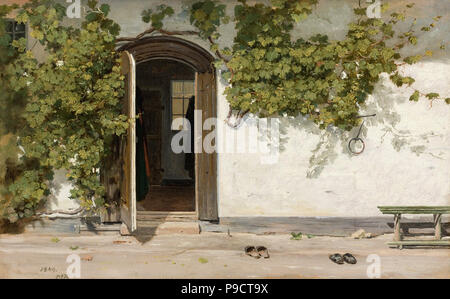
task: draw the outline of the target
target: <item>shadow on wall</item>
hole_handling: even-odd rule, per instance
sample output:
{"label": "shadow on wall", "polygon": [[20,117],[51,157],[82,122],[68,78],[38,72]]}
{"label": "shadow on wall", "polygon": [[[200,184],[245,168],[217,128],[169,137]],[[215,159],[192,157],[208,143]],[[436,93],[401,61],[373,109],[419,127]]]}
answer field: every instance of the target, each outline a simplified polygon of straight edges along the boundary
{"label": "shadow on wall", "polygon": [[[385,73],[377,84],[373,93],[361,108],[360,115],[376,114],[375,117],[366,118],[361,130],[360,136],[364,141],[371,136],[380,137],[378,145],[383,144],[386,140],[390,140],[392,147],[398,152],[407,149],[418,156],[426,154],[438,159],[444,159],[445,153],[438,149],[428,149],[432,138],[445,138],[444,134],[438,133],[431,129],[417,133],[408,129],[397,129],[406,113],[399,110],[415,103],[409,103],[409,96],[414,88],[397,88]],[[312,135],[317,137],[318,141],[311,152],[309,160],[309,167],[306,174],[306,178],[318,178],[327,165],[332,164],[339,156],[344,155],[350,158],[355,156],[348,149],[348,143],[350,139],[357,136],[360,129],[359,125],[348,132],[337,128],[330,127],[326,130],[322,130],[313,122],[302,116],[294,117],[278,117],[280,124],[280,152],[285,151],[290,137],[289,130],[294,129],[306,135]],[[269,144],[273,141],[268,132],[260,131],[259,139]],[[424,110],[424,113],[437,113],[438,107],[434,112],[430,102],[430,110]],[[402,126],[408,125],[406,118]],[[422,102],[420,109],[426,109]],[[425,116],[431,121],[431,116]],[[423,103],[427,99],[421,99]]]}
{"label": "shadow on wall", "polygon": [[56,207],[63,209],[70,209],[79,206],[79,201],[72,199],[66,203],[65,198],[70,198],[70,191],[69,191],[72,187],[71,183],[67,180],[66,175],[66,171],[62,170],[56,170],[54,174],[54,178],[51,183],[50,187],[52,191],[50,196],[48,196],[46,204],[47,208]]}
{"label": "shadow on wall", "polygon": [[[402,116],[396,107],[401,104],[408,104],[410,91],[402,94],[400,89],[393,85],[387,75],[380,79],[380,82],[376,85],[374,93],[370,96],[361,110],[360,115],[372,114],[376,113],[376,117],[365,118],[365,122],[361,130],[360,137],[364,140],[368,138],[371,131],[381,131],[380,145],[386,140],[390,139],[392,147],[398,152],[402,150],[407,149],[419,156],[423,154],[427,154],[437,159],[444,159],[444,153],[441,151],[431,151],[428,147],[431,138],[445,138],[444,134],[440,134],[436,133],[432,130],[420,134],[416,134],[410,130],[400,129],[396,129],[402,120]],[[350,139],[357,136],[360,127],[355,127],[349,132],[341,130],[337,128],[329,128],[326,130],[322,130],[313,122],[302,116],[294,118],[279,117],[280,121],[280,151],[284,151],[289,140],[289,129],[293,128],[304,133],[317,136],[319,140],[311,153],[308,170],[306,174],[306,178],[318,178],[327,165],[332,164],[338,156],[344,155],[350,158],[355,156],[348,149],[348,143]],[[426,101],[424,98],[420,101]]]}
{"label": "shadow on wall", "polygon": [[52,191],[51,193],[47,198],[47,206],[52,206],[50,205],[57,206],[58,204],[58,196],[60,195],[63,184],[67,184],[67,179],[63,179],[63,175],[59,175],[59,171],[55,171],[54,178],[50,184],[50,187]]}
{"label": "shadow on wall", "polygon": [[[363,140],[367,138],[370,130],[375,129],[382,132],[380,144],[390,137],[392,146],[397,152],[407,149],[419,156],[423,154],[427,154],[437,159],[443,159],[444,152],[431,152],[427,147],[431,138],[444,138],[443,134],[437,134],[431,130],[425,133],[417,134],[407,129],[396,129],[402,120],[401,115],[398,110],[398,105],[403,104],[407,105],[409,97],[414,91],[414,87],[420,85],[417,89],[422,91],[422,87],[434,78],[426,78],[427,83],[418,81],[409,88],[398,88],[390,82],[388,75],[384,74],[376,86],[374,92],[362,107],[360,115],[364,115],[376,113],[376,117],[366,118],[360,136]],[[450,3],[438,0],[418,1],[413,9],[408,11],[408,17],[417,18],[416,31],[419,43],[415,46],[409,46],[401,49],[401,55],[406,56],[423,54],[427,50],[433,51],[433,56],[426,59],[425,63],[431,63],[450,64],[449,51],[441,50],[440,45],[449,45],[450,27],[444,25],[450,20]],[[280,124],[280,151],[284,151],[289,140],[288,131],[292,128],[301,132],[317,136],[319,140],[311,153],[309,161],[309,168],[306,174],[306,178],[318,178],[326,166],[333,163],[339,155],[346,155],[349,159],[353,156],[348,149],[348,141],[358,134],[359,126],[348,132],[335,128],[321,130],[313,122],[302,116],[296,117],[278,117]],[[329,35],[331,39],[340,39],[345,37],[349,23],[355,20],[351,8],[355,6],[355,1],[345,1],[348,3],[330,3],[320,1],[312,15],[296,27],[293,33],[297,37],[307,38],[318,33]],[[423,26],[428,26],[436,15],[441,15],[442,19],[437,24],[436,28],[429,32],[424,32],[419,29]],[[392,10],[396,10],[404,8],[410,1],[399,0],[389,4]],[[411,22],[399,23],[395,28],[398,32],[407,31]],[[260,139],[270,144],[274,141],[270,139],[268,132],[260,132]],[[392,11],[385,11],[382,17],[389,16]],[[221,77],[220,82],[226,86],[227,82]],[[412,78],[416,78],[417,73],[411,73]],[[447,94],[440,95],[448,98]],[[414,65],[411,69],[417,70]],[[405,70],[399,70],[401,74]],[[419,101],[427,101],[425,98]]]}

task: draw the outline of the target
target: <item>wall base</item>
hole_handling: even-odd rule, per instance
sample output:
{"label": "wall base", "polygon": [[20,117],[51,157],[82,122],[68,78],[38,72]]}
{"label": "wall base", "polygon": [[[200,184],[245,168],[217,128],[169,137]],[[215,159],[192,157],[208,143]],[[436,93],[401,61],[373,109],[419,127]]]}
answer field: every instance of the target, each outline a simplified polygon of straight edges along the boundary
{"label": "wall base", "polygon": [[[364,229],[365,231],[376,235],[388,233],[393,233],[393,217],[385,216],[379,217],[224,217],[220,219],[219,223],[213,223],[205,221],[199,221],[200,228],[200,232],[239,233],[268,234],[289,234],[293,232],[301,232],[305,234],[333,236],[348,236],[360,229]],[[120,232],[120,223],[112,224],[103,224],[98,222],[94,222],[79,218],[70,218],[44,219],[34,221],[27,225],[19,232],[42,234],[78,234],[81,232]],[[421,233],[433,235],[434,231],[432,216],[424,216],[422,217],[402,217],[402,226],[403,232],[412,234]],[[442,218],[442,236],[450,236],[450,217],[447,216]]]}
{"label": "wall base", "polygon": [[[280,234],[284,233],[301,232],[305,234],[335,236],[348,236],[360,229],[364,229],[365,231],[376,235],[388,233],[393,233],[393,217],[385,216],[378,217],[223,217],[218,224],[201,221],[201,232],[245,233],[264,234]],[[432,216],[428,216],[411,218],[405,217],[402,218],[402,223],[405,229],[412,233],[417,229],[424,233],[433,233],[433,225]],[[449,233],[450,225],[448,217],[443,222],[442,226],[443,232]]]}

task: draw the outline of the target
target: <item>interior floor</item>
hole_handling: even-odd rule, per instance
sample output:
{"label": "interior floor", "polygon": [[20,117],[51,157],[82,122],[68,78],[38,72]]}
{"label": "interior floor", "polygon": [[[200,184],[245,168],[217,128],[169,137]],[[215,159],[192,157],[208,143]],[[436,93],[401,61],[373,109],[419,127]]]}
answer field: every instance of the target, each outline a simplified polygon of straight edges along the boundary
{"label": "interior floor", "polygon": [[194,186],[154,186],[150,186],[150,190],[145,199],[137,203],[137,211],[170,211],[193,212],[195,211],[195,191]]}

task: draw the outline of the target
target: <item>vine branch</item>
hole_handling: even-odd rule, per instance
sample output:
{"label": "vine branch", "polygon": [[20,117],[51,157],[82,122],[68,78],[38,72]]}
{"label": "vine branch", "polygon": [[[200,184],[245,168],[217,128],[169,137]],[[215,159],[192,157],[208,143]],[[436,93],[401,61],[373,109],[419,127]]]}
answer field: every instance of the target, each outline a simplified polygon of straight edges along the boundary
{"label": "vine branch", "polygon": [[153,33],[156,32],[167,35],[195,35],[199,36],[200,33],[196,31],[170,31],[162,29],[159,29],[152,27],[139,34],[135,37],[125,37],[117,38],[116,41],[119,42],[132,42],[137,41],[144,37],[145,36]]}

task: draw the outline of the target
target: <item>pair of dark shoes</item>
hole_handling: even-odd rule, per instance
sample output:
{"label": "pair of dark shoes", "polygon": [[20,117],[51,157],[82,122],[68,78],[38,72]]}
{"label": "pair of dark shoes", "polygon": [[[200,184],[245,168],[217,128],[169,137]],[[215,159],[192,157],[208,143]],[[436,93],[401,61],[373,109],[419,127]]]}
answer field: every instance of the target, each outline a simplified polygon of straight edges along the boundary
{"label": "pair of dark shoes", "polygon": [[245,250],[245,254],[257,259],[261,258],[262,257],[266,259],[270,257],[267,248],[263,246],[258,246],[256,247],[252,246],[248,246],[243,250]]}
{"label": "pair of dark shoes", "polygon": [[336,253],[329,256],[330,260],[338,264],[344,264],[344,262],[348,263],[349,264],[356,264],[357,262],[356,258],[352,255],[349,253],[342,255],[338,253]]}

